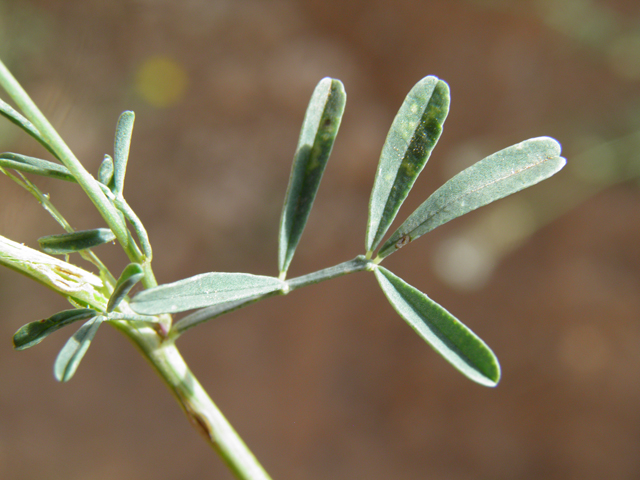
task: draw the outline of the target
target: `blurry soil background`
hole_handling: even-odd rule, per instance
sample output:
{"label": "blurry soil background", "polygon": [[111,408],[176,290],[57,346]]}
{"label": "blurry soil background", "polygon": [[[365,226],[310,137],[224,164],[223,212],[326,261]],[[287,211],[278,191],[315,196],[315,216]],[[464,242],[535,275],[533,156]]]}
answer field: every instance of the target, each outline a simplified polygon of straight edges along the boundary
{"label": "blurry soil background", "polygon": [[[192,369],[274,479],[462,480],[483,479],[640,479],[640,4],[637,0],[481,1],[188,1],[0,0],[0,55],[92,173],[112,149],[116,118],[126,108],[137,113],[124,195],[149,229],[157,278],[162,284],[207,271],[234,271],[276,275],[277,227],[300,125],[313,88],[324,75],[342,79],[348,94],[346,113],[319,194],[290,271],[292,277],[348,260],[363,252],[368,200],[380,151],[391,121],[410,87],[430,73],[449,82],[453,101],[442,138],[400,213],[399,222],[453,174],[489,154],[527,138],[548,135],[560,140],[569,163],[557,176],[529,190],[447,224],[387,260],[385,265],[457,315],[492,347],[502,363],[503,379],[496,389],[483,388],[465,379],[421,341],[388,305],[371,274],[351,275],[260,303],[187,332],[178,344]],[[188,423],[167,390],[125,338],[103,326],[73,380],[63,386],[53,380],[52,362],[73,329],[65,329],[29,351],[13,352],[10,336],[22,325],[69,307],[57,295],[4,268],[0,273],[0,478],[15,480],[232,479],[224,466]],[[35,248],[37,237],[62,231],[34,200],[6,177],[0,178],[0,234]],[[77,186],[35,178],[76,229],[104,226]],[[5,120],[0,123],[0,149],[44,157],[42,149]],[[127,262],[119,248],[110,244],[95,250],[117,274]]]}

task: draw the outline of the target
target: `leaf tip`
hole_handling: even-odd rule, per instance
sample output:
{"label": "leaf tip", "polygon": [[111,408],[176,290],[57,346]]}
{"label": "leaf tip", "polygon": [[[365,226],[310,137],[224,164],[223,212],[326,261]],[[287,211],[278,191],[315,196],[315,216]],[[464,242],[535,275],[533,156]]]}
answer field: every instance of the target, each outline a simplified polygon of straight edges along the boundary
{"label": "leaf tip", "polygon": [[129,122],[134,120],[135,118],[135,113],[130,110],[126,110],[121,113],[121,114],[119,118],[120,121],[127,121]]}
{"label": "leaf tip", "polygon": [[14,335],[12,339],[12,344],[14,349],[19,351],[28,348],[29,345],[24,343],[20,337],[20,334],[22,329],[20,329]]}
{"label": "leaf tip", "polygon": [[488,373],[486,377],[484,382],[479,382],[484,386],[492,388],[497,387],[500,381],[501,377],[501,368],[499,363],[496,357],[494,355],[494,362],[495,362],[492,366],[492,371]]}
{"label": "leaf tip", "polygon": [[560,143],[555,139],[551,137],[547,136],[542,136],[529,139],[521,142],[522,146],[528,143],[535,143],[544,144],[546,152],[550,156],[555,157],[559,157],[561,153],[562,148]]}

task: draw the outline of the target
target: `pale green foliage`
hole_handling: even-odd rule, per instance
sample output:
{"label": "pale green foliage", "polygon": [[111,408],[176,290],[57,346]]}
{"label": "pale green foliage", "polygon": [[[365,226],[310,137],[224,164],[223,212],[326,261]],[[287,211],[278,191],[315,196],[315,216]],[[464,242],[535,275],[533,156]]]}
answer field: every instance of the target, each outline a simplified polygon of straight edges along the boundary
{"label": "pale green foliage", "polygon": [[49,177],[68,181],[75,182],[75,178],[70,174],[67,168],[59,164],[36,158],[9,152],[0,154],[0,167],[8,169],[13,169],[22,172],[36,174]]}
{"label": "pale green foliage", "polygon": [[0,236],[0,264],[26,275],[66,297],[75,305],[89,306],[98,309],[104,308],[108,301],[108,293],[102,279],[93,273],[79,267]]}
{"label": "pale green foliage", "polygon": [[143,291],[136,295],[130,304],[131,308],[136,312],[141,314],[154,315],[162,313],[174,313],[248,298],[277,291],[284,288],[284,282],[275,277],[263,276],[241,273],[213,272],[196,275],[189,278]]}
{"label": "pale green foliage", "polygon": [[[175,347],[174,340],[189,328],[262,299],[350,273],[373,271],[383,292],[397,313],[431,346],[466,377],[482,385],[494,387],[500,379],[500,367],[492,350],[447,310],[379,264],[386,256],[427,232],[459,216],[550,177],[565,165],[558,142],[546,137],[529,140],[497,152],[453,177],[434,193],[399,227],[372,259],[437,142],[449,110],[450,96],[448,85],[434,76],[425,77],[411,89],[391,126],[381,154],[370,199],[364,253],[347,262],[292,279],[285,277],[310,213],[342,119],[347,95],[340,80],[325,78],[317,85],[305,114],[284,203],[279,230],[278,265],[279,277],[210,271],[158,287],[151,268],[152,250],[144,225],[124,199],[123,190],[135,115],[126,110],[117,121],[113,158],[106,154],[95,179],[87,172],[1,61],[0,82],[22,113],[0,100],[0,114],[37,139],[60,163],[8,152],[0,153],[0,171],[32,193],[67,233],[39,238],[43,251],[56,254],[78,253],[98,268],[98,275],[0,236],[0,263],[26,275],[65,296],[76,308],[21,327],[14,336],[15,349],[28,349],[62,327],[80,320],[88,320],[65,344],[54,363],[54,375],[60,382],[71,379],[102,322],[108,322],[132,339],[168,385],[193,423],[202,427],[210,444],[219,452],[237,477],[248,480],[269,480],[266,473],[193,377]],[[78,183],[104,218],[107,227],[76,232],[40,190],[23,175],[32,174]],[[106,242],[118,242],[130,261],[117,280],[91,249]],[[196,310],[173,325],[170,313]],[[143,290],[130,299],[129,294],[139,281]]]}
{"label": "pale green foliage", "polygon": [[[383,290],[396,310],[431,345],[466,376],[485,385],[495,385],[499,377],[498,363],[490,349],[456,319],[426,296],[387,270],[376,267],[386,256],[440,225],[479,207],[539,182],[560,170],[565,163],[556,140],[545,137],[529,140],[495,153],[455,176],[428,198],[396,231],[384,244],[374,260],[369,260],[384,236],[439,139],[449,109],[450,97],[448,84],[430,75],[417,83],[408,94],[392,124],[383,147],[371,194],[365,242],[367,255],[359,260],[295,279],[285,280],[286,273],[305,226],[338,131],[344,110],[346,95],[341,81],[328,78],[321,80],[314,91],[307,109],[294,159],[280,222],[278,261],[280,278],[242,273],[213,272],[201,274],[161,286],[152,286],[138,293],[130,302],[126,300],[131,288],[146,276],[143,265],[133,262],[113,285],[102,318],[108,320],[132,310],[143,317],[131,316],[132,322],[147,318],[157,322],[156,316],[203,308],[183,320],[170,335],[176,337],[188,328],[261,299],[343,274],[366,270],[374,271]],[[117,122],[113,159],[106,154],[98,174],[104,192],[117,210],[135,228],[148,261],[151,257],[151,248],[142,223],[126,203],[122,194],[134,120],[133,112],[125,111]],[[48,253],[67,253],[84,250],[115,239],[113,231],[104,228],[40,238],[41,247]],[[65,167],[43,160],[3,153],[1,166],[66,180],[78,180]],[[6,104],[2,113],[41,141],[36,127]],[[63,376],[66,380],[73,374],[86,344],[81,343],[67,364]],[[122,304],[124,312],[114,311]]]}
{"label": "pale green foliage", "polygon": [[473,210],[540,182],[558,172],[565,165],[566,160],[560,156],[560,145],[553,139],[545,137],[528,140],[507,148],[487,157],[450,179],[421,205],[405,221],[381,248],[378,257],[382,259],[418,237],[449,221]]}
{"label": "pale green foliage", "polygon": [[132,263],[125,268],[117,281],[112,294],[107,305],[106,311],[109,313],[113,312],[116,307],[125,299],[129,292],[144,276],[144,269],[138,264]]}
{"label": "pale green foliage", "polygon": [[117,123],[114,145],[113,172],[113,191],[116,196],[122,196],[124,181],[128,159],[132,134],[133,126],[135,118],[134,112],[128,111],[124,111],[120,116]]}
{"label": "pale green foliage", "polygon": [[97,311],[93,309],[78,309],[67,310],[57,313],[46,319],[29,323],[20,328],[13,336],[14,349],[22,350],[36,345],[53,332],[65,326],[80,320],[86,320],[97,315]]}
{"label": "pale green foliage", "polygon": [[340,125],[346,102],[346,95],[342,81],[326,78],[319,82],[311,98],[303,123],[294,159],[281,217],[279,239],[278,263],[281,276],[284,277],[288,268],[303,231],[311,209]]}
{"label": "pale green foliage", "polygon": [[374,272],[383,291],[391,304],[397,312],[420,336],[457,369],[470,379],[483,385],[492,387],[498,384],[500,376],[500,369],[497,358],[484,342],[450,313],[423,293],[410,285],[383,267],[377,267]]}
{"label": "pale green foliage", "polygon": [[87,322],[68,340],[59,353],[54,364],[54,375],[58,381],[65,382],[72,378],[80,362],[84,356],[104,319],[101,315],[92,318]]}
{"label": "pale green foliage", "polygon": [[70,233],[45,236],[38,239],[39,246],[45,253],[53,255],[60,254],[67,254],[89,249],[115,240],[115,236],[110,229],[102,228],[80,231]]}
{"label": "pale green foliage", "polygon": [[0,114],[18,126],[23,130],[34,138],[44,147],[50,152],[56,155],[55,151],[51,147],[48,141],[43,136],[41,133],[33,124],[4,101],[0,99]]}
{"label": "pale green foliage", "polygon": [[414,86],[407,96],[393,122],[383,147],[370,199],[365,246],[368,256],[377,247],[395,218],[397,213],[427,161],[442,132],[442,127],[447,116],[450,102],[448,85],[435,77],[428,75]]}
{"label": "pale green foliage", "polygon": [[113,159],[109,154],[105,154],[102,162],[99,168],[97,178],[99,182],[106,186],[113,192],[114,186],[113,180],[114,174],[114,163]]}

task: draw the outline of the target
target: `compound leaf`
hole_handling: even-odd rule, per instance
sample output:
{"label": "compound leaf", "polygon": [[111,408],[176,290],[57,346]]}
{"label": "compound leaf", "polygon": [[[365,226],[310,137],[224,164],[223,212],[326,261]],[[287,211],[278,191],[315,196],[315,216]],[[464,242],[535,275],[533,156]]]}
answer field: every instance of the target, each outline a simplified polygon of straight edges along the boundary
{"label": "compound leaf", "polygon": [[129,305],[136,313],[150,315],[179,312],[252,297],[277,291],[285,288],[286,284],[278,278],[241,273],[212,272],[198,275],[172,283],[163,285],[145,290],[137,294],[132,300]]}
{"label": "compound leaf", "polygon": [[279,268],[282,275],[286,273],[305,226],[314,201],[341,122],[346,100],[346,95],[342,81],[324,77],[315,88],[306,112],[294,159],[281,217],[279,239]]}
{"label": "compound leaf", "polygon": [[533,185],[555,174],[566,164],[566,160],[560,156],[561,148],[558,142],[548,137],[540,137],[525,141],[502,150],[489,156],[451,178],[414,211],[381,248],[377,258],[382,259],[413,240],[441,225],[464,214]]}
{"label": "compound leaf", "polygon": [[114,241],[116,237],[110,229],[104,228],[88,230],[64,234],[46,236],[38,239],[38,243],[43,251],[48,254],[67,254],[84,250],[106,243]]}
{"label": "compound leaf", "polygon": [[126,296],[136,283],[140,281],[144,276],[144,271],[141,265],[136,263],[132,263],[125,268],[117,281],[112,294],[109,300],[106,311],[110,314]]}
{"label": "compound leaf", "polygon": [[406,198],[416,179],[424,167],[433,149],[441,134],[443,125],[449,110],[450,97],[448,85],[435,77],[429,75],[416,84],[408,94],[393,122],[383,147],[370,200],[366,237],[366,249],[369,254],[376,249],[393,221],[400,207]]}
{"label": "compound leaf", "polygon": [[97,310],[89,309],[72,309],[56,313],[49,318],[29,323],[21,327],[13,336],[13,342],[15,349],[20,350],[26,349],[38,344],[52,333],[67,325],[80,320],[85,320],[98,314]]}
{"label": "compound leaf", "polygon": [[408,284],[385,268],[378,266],[375,270],[376,277],[383,291],[391,304],[398,313],[420,336],[457,369],[470,379],[480,384],[491,387],[496,386],[500,378],[500,367],[497,359],[489,347],[467,327],[446,310],[423,293]]}
{"label": "compound leaf", "polygon": [[59,353],[54,364],[54,375],[57,380],[63,382],[70,380],[75,373],[79,364],[90,345],[99,327],[105,318],[101,316],[98,316],[91,319],[87,322],[68,340]]}

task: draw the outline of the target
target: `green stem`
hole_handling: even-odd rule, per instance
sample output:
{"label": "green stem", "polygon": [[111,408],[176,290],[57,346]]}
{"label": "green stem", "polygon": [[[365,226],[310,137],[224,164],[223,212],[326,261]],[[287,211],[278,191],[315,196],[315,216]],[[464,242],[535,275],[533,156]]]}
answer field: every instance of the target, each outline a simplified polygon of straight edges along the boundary
{"label": "green stem", "polygon": [[316,272],[305,275],[284,281],[285,286],[282,290],[254,296],[239,300],[231,301],[204,308],[184,317],[175,323],[169,333],[169,337],[174,341],[183,333],[187,330],[197,325],[205,322],[232,311],[237,310],[264,299],[279,295],[286,294],[293,290],[348,274],[367,270],[371,270],[371,261],[361,255],[351,260]]}
{"label": "green stem", "polygon": [[[210,446],[215,449],[239,480],[270,480],[268,476],[235,431],[210,398],[189,369],[172,341],[166,338],[166,331],[158,331],[157,324],[145,324],[139,321],[148,317],[134,315],[123,301],[119,306],[123,313],[111,313],[109,323],[129,338],[149,361],[177,399],[190,421],[205,437]],[[101,288],[102,282],[97,276],[76,266],[0,236],[0,264],[12,269],[50,288],[67,298],[74,304],[104,312],[110,295]],[[114,320],[118,317],[131,319],[135,321]]]}
{"label": "green stem", "polygon": [[[121,321],[112,321],[113,325],[132,340],[150,362],[177,399],[190,421],[204,436],[207,441],[219,454],[237,478],[241,480],[270,480],[270,478],[216,406],[191,372],[173,343],[154,328]],[[2,62],[0,60],[0,84],[38,131],[55,156],[61,160],[89,197],[112,230],[131,261],[142,264],[145,272],[143,283],[147,288],[157,285],[148,260],[139,250],[118,211],[101,190],[99,183],[90,175]],[[50,284],[50,277],[37,277],[32,263],[10,258],[7,265],[57,290],[59,286]],[[107,298],[98,299],[87,292],[88,296],[79,301],[89,304],[95,303],[103,308]],[[45,266],[53,271],[56,265],[48,266],[56,259],[49,259],[43,254],[27,252],[32,256],[40,255]],[[18,245],[12,249],[19,253],[27,251],[27,247]],[[59,267],[60,272],[68,272],[68,268]]]}
{"label": "green stem", "polygon": [[286,281],[290,291],[306,286],[348,274],[367,270],[371,270],[370,261],[364,256],[360,255],[351,260],[316,272],[291,279]]}
{"label": "green stem", "polygon": [[[19,178],[0,167],[0,170],[7,176],[34,196],[42,206],[62,227],[68,233],[73,233],[75,230],[68,222],[51,202],[48,194],[44,194],[39,188],[25,177],[22,172],[18,172]],[[109,285],[113,287],[116,281],[110,272],[93,251],[90,250],[78,251],[80,256],[96,266]]]}
{"label": "green stem", "polygon": [[[26,117],[40,133],[43,138],[55,154],[67,168],[96,207],[116,237],[131,261],[142,264],[146,264],[144,256],[133,241],[124,222],[121,218],[118,211],[106,197],[94,177],[88,173],[73,153],[15,78],[0,59],[0,84],[7,92]],[[145,277],[142,283],[148,288],[158,285],[150,268],[145,268]]]}
{"label": "green stem", "polygon": [[209,445],[218,453],[238,480],[269,480],[271,479],[231,425],[214,403],[190,370],[173,342],[164,340],[150,327],[137,328],[128,323],[115,321],[111,323],[132,340],[152,365],[171,391],[194,427],[202,434]]}

